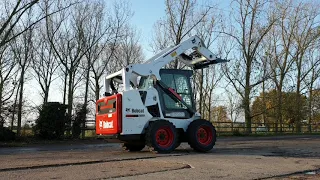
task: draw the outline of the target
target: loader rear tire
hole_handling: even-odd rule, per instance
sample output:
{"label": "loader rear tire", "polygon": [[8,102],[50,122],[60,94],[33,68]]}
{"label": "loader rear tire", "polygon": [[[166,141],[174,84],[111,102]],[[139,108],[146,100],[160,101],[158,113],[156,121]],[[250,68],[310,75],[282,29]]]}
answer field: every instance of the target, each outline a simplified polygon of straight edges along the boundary
{"label": "loader rear tire", "polygon": [[164,120],[158,120],[151,123],[150,124],[146,131],[146,143],[150,148],[150,149],[159,153],[169,153],[173,151],[176,147],[177,143],[177,131],[175,127],[171,122]]}
{"label": "loader rear tire", "polygon": [[216,131],[214,126],[209,121],[201,119],[193,121],[189,125],[187,131],[188,144],[196,151],[201,152],[206,152],[211,150],[215,144],[216,140]]}
{"label": "loader rear tire", "polygon": [[145,146],[145,144],[143,143],[124,143],[123,145],[123,149],[130,152],[134,152],[141,151]]}

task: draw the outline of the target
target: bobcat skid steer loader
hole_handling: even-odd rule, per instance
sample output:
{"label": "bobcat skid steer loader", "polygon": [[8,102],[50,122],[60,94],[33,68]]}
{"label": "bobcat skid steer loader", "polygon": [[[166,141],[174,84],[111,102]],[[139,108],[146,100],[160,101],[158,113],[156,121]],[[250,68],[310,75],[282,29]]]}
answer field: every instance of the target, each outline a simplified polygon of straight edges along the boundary
{"label": "bobcat skid steer loader", "polygon": [[[194,36],[173,47],[168,47],[145,62],[141,64],[130,64],[117,72],[106,76],[104,84],[105,90],[104,97],[100,99],[96,102],[96,135],[112,135],[120,141],[125,143],[123,145],[128,151],[140,151],[147,145],[153,150],[159,153],[169,153],[179,146],[181,142],[188,142],[193,149],[200,152],[205,152],[211,150],[215,144],[216,140],[216,133],[215,128],[209,121],[202,119],[200,114],[196,111],[191,84],[190,80],[195,69],[205,68],[211,65],[228,61],[214,56],[212,52],[207,49],[201,39],[198,36]],[[169,69],[163,68],[174,60],[180,61],[189,68],[189,70]]]}

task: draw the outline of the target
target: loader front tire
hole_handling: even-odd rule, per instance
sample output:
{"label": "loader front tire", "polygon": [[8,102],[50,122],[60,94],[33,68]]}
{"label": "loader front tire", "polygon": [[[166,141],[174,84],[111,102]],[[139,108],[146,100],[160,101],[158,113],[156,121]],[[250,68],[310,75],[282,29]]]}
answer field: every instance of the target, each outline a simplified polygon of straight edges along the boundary
{"label": "loader front tire", "polygon": [[187,131],[188,144],[196,151],[201,152],[206,152],[211,150],[215,144],[216,140],[216,131],[214,126],[209,121],[201,119],[197,119],[199,120],[195,120],[189,124]]}
{"label": "loader front tire", "polygon": [[156,120],[158,121],[151,122],[149,126],[146,130],[146,143],[150,148],[150,149],[159,153],[169,153],[173,151],[176,147],[177,143],[177,131],[175,127],[171,122],[164,120]]}

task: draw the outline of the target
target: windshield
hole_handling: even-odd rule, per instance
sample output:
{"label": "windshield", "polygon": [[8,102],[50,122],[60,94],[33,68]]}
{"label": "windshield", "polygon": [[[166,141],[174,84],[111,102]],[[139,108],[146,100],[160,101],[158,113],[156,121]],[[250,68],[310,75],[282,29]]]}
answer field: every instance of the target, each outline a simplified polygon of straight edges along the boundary
{"label": "windshield", "polygon": [[145,90],[149,89],[149,88],[153,87],[153,78],[149,76],[150,77],[141,77],[139,84],[138,89]]}

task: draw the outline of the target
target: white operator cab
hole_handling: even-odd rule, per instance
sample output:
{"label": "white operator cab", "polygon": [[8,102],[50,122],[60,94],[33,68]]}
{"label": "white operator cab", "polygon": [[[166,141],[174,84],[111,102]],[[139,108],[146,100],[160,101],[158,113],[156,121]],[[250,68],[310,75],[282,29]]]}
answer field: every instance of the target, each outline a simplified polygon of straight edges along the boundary
{"label": "white operator cab", "polygon": [[[210,65],[228,61],[216,57],[206,48],[201,40],[196,36],[194,36],[176,46],[167,48],[145,62],[141,64],[131,64],[123,68],[119,71],[110,75],[106,76],[104,84],[105,90],[105,97],[97,101],[96,122],[96,133],[102,135],[117,135],[118,139],[125,142],[124,147],[128,150],[133,151],[140,150],[146,145],[161,153],[167,153],[172,151],[182,142],[188,142],[195,150],[202,151],[206,151],[212,149],[216,139],[216,133],[212,124],[205,120],[201,119],[201,115],[196,112],[191,83],[191,79],[194,70],[204,68]],[[188,67],[188,70],[170,69],[163,68],[176,59]],[[189,55],[185,54],[188,50],[193,52]]]}

